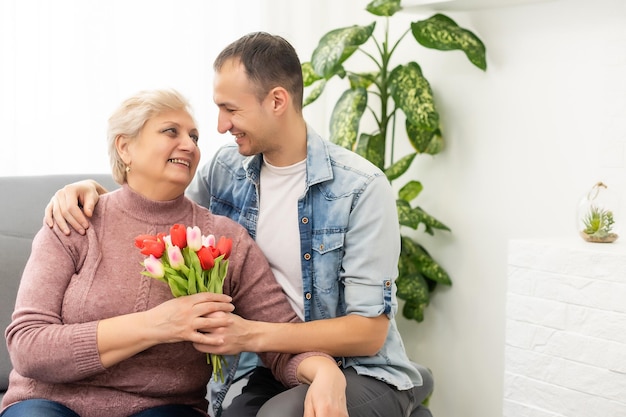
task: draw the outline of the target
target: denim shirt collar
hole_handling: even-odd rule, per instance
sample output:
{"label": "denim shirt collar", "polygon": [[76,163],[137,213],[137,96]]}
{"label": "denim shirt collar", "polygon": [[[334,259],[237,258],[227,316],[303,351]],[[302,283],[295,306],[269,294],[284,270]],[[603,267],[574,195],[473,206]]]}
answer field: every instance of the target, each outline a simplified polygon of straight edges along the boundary
{"label": "denim shirt collar", "polygon": [[[306,126],[307,132],[306,185],[307,189],[316,184],[333,179],[333,174],[331,164],[331,158],[327,143],[308,123]],[[258,186],[260,178],[260,172],[262,160],[262,154],[258,154],[245,158],[242,165],[248,179]]]}

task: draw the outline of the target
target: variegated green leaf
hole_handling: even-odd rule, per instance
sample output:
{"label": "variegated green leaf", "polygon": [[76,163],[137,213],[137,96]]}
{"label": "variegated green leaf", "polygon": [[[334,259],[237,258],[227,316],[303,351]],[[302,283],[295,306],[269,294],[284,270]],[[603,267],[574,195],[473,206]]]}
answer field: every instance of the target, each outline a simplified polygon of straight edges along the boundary
{"label": "variegated green leaf", "polygon": [[434,233],[434,229],[441,230],[450,231],[449,227],[444,224],[429,214],[419,207],[414,207],[413,211],[418,218],[419,218],[421,223],[424,224],[426,233],[433,235]]}
{"label": "variegated green leaf", "polygon": [[430,298],[429,293],[428,285],[425,279],[419,274],[414,274],[410,275],[403,275],[398,277],[396,281],[397,291],[397,296],[401,299],[413,302],[428,304]]}
{"label": "variegated green leaf", "polygon": [[367,26],[360,26],[356,25],[349,27],[333,30],[327,33],[321,38],[319,43],[312,55],[311,61],[314,72],[327,79],[339,73],[342,63],[348,58],[357,50],[359,46],[366,42],[372,34],[376,23],[374,22]]}
{"label": "variegated green leaf", "polygon": [[371,13],[378,16],[391,16],[403,8],[400,6],[401,0],[374,0],[367,5],[366,10]]}
{"label": "variegated green leaf", "polygon": [[484,44],[475,34],[468,30],[461,28],[453,20],[446,16],[441,14],[437,14],[425,20],[419,21],[411,23],[411,28],[414,38],[422,45],[429,48],[440,50],[462,50],[473,64],[482,70],[486,70],[487,66],[486,61],[486,50]]}
{"label": "variegated green leaf", "polygon": [[378,78],[379,73],[370,72],[372,73],[359,73],[361,74],[354,73],[348,74],[348,78],[350,83],[350,88],[354,89],[355,88],[362,87],[367,89],[370,85],[374,83],[377,76]]}
{"label": "variegated green leaf", "polygon": [[408,227],[412,229],[417,229],[420,219],[415,216],[409,202],[399,198],[396,202],[399,222],[400,225]]}
{"label": "variegated green leaf", "polygon": [[424,319],[424,311],[427,305],[408,301],[404,305],[402,311],[403,316],[408,319],[417,321],[418,322],[422,322]]}
{"label": "variegated green leaf", "polygon": [[451,230],[444,224],[429,214],[419,207],[412,208],[410,205],[408,200],[403,199],[399,199],[396,201],[399,220],[399,223],[416,231],[420,224],[424,224],[425,230],[424,230],[427,234],[434,235],[434,229],[449,231]]}
{"label": "variegated green leaf", "polygon": [[355,151],[355,152],[368,160],[382,170],[384,165],[385,153],[385,140],[381,134],[371,135],[363,133],[359,137]]}
{"label": "variegated green leaf", "polygon": [[385,170],[385,174],[389,181],[393,181],[403,174],[408,169],[415,157],[416,153],[411,154],[407,155],[389,167]]}
{"label": "variegated green leaf", "polygon": [[422,274],[428,279],[444,285],[452,285],[452,283],[447,272],[433,259],[423,246],[406,236],[401,236],[402,249],[402,253],[405,253],[412,258],[420,272]]}
{"label": "variegated green leaf", "polygon": [[407,183],[399,190],[398,195],[400,199],[410,202],[416,198],[420,194],[423,189],[421,182],[414,180],[412,180]]}
{"label": "variegated green leaf", "polygon": [[407,64],[397,66],[391,73],[389,79],[390,91],[395,103],[405,114],[410,123],[423,129],[433,131],[439,127],[439,115],[436,110],[432,91],[429,83],[422,74],[421,69],[417,63],[413,62]]}
{"label": "variegated green leaf", "polygon": [[301,64],[303,79],[304,88],[313,84],[314,82],[323,78],[318,74],[314,70],[310,62],[305,62]]}
{"label": "variegated green leaf", "polygon": [[367,104],[367,91],[363,88],[351,89],[345,91],[335,105],[330,122],[330,141],[348,149],[353,150],[357,137],[360,121]]}
{"label": "variegated green leaf", "polygon": [[324,90],[327,81],[324,79],[320,79],[317,83],[313,85],[313,86],[309,91],[309,92],[308,96],[304,99],[303,103],[303,107],[308,106],[306,105],[310,104],[316,100],[317,100]]}
{"label": "variegated green leaf", "polygon": [[419,153],[424,153],[434,155],[442,151],[444,144],[440,129],[433,131],[422,129],[419,126],[411,124],[407,118],[405,126],[409,141],[415,150]]}

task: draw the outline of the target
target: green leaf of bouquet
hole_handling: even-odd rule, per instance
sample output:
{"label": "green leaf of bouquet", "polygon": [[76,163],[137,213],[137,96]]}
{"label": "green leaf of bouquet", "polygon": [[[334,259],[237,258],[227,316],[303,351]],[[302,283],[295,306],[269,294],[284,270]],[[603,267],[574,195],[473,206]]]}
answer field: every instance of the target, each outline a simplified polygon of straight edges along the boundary
{"label": "green leaf of bouquet", "polygon": [[165,274],[168,280],[168,284],[174,297],[179,297],[184,295],[188,295],[188,291],[187,284],[186,280],[185,280],[177,274]]}
{"label": "green leaf of bouquet", "polygon": [[151,278],[153,278],[163,282],[167,284],[168,282],[166,278],[162,277],[156,277],[152,275],[146,271],[142,271],[141,274]]}
{"label": "green leaf of bouquet", "polygon": [[461,28],[450,18],[442,14],[436,14],[428,19],[411,23],[411,28],[413,36],[419,43],[425,47],[443,51],[450,50],[462,50],[466,55],[470,62],[482,70],[486,70],[486,50],[484,44],[475,34],[468,30]]}
{"label": "green leaf of bouquet", "polygon": [[193,273],[187,276],[188,287],[188,291],[187,289],[188,294],[195,294],[199,292],[196,279],[195,278],[195,273]]}

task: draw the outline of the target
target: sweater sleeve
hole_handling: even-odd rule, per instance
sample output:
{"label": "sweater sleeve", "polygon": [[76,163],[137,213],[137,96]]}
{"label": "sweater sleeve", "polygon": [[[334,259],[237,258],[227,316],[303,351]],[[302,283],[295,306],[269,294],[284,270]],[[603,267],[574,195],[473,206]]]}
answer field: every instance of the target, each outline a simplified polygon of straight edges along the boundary
{"label": "sweater sleeve", "polygon": [[[237,238],[233,238],[233,246],[229,263],[229,272],[224,287],[225,292],[232,296],[236,314],[250,320],[269,322],[301,322],[291,306],[281,287],[277,282],[265,257],[258,246],[243,228],[238,228]],[[296,386],[300,383],[297,377],[297,369],[302,360],[310,356],[323,356],[333,360],[329,355],[319,352],[309,352],[296,355],[292,354],[267,352],[258,354],[264,364],[271,369],[275,377],[288,387]]]}
{"label": "sweater sleeve", "polygon": [[82,267],[89,240],[95,239],[95,233],[90,227],[86,237],[73,232],[69,237],[63,235],[56,226],[52,230],[45,225],[34,238],[31,253],[24,270],[18,291],[12,320],[5,333],[8,348],[14,369],[23,376],[46,382],[71,382],[104,371],[97,348],[97,322],[73,323],[63,323],[63,302],[83,302],[87,301],[68,298],[66,292],[72,278],[78,270]]}

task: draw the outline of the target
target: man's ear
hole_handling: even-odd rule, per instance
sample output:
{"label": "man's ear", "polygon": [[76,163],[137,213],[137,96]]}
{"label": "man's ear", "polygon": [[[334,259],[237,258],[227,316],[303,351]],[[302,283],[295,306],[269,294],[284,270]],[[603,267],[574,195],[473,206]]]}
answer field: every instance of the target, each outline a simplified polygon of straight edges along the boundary
{"label": "man's ear", "polygon": [[276,112],[281,114],[289,108],[291,98],[289,94],[285,88],[281,87],[276,87],[271,90],[269,95],[272,103],[272,111]]}

